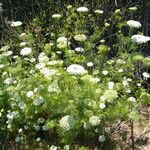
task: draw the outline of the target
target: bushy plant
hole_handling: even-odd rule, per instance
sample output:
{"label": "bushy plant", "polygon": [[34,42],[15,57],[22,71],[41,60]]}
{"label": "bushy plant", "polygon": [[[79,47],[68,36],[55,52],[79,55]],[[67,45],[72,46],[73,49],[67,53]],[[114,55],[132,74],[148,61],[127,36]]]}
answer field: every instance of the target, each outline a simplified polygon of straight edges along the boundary
{"label": "bushy plant", "polygon": [[[84,143],[100,143],[101,147],[110,137],[112,124],[119,120],[135,121],[140,119],[138,108],[149,103],[150,97],[147,90],[143,86],[150,76],[148,72],[144,72],[140,71],[149,66],[149,58],[144,56],[140,53],[145,42],[150,41],[150,37],[144,36],[138,31],[142,24],[133,20],[126,21],[123,16],[124,11],[129,10],[115,10],[110,17],[105,19],[103,14],[103,10],[90,10],[86,7],[77,7],[69,5],[64,12],[53,14],[48,20],[37,18],[33,19],[32,23],[26,27],[24,32],[21,26],[23,23],[18,21],[11,24],[10,29],[14,33],[8,44],[6,40],[6,44],[0,49],[1,53],[0,57],[1,79],[0,95],[1,95],[0,105],[1,133],[4,141],[15,141],[16,144],[35,143],[42,143],[47,145],[47,150],[51,145],[50,149],[62,149],[62,147],[69,148],[69,145]],[[113,45],[108,44],[112,40],[114,40]],[[112,27],[116,27],[112,35]],[[83,146],[79,149],[85,149]],[[127,28],[126,32],[123,28]],[[139,35],[132,35],[134,33]]]}

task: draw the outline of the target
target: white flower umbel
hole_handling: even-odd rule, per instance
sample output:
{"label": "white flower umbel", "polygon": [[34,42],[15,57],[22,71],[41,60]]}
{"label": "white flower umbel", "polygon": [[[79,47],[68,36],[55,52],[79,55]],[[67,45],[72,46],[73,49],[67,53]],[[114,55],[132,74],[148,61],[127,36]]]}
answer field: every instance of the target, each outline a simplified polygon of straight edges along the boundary
{"label": "white flower umbel", "polygon": [[85,50],[81,47],[78,47],[74,49],[76,50],[74,51],[79,52],[83,52]]}
{"label": "white flower umbel", "polygon": [[82,66],[77,64],[73,64],[71,65],[67,68],[67,72],[70,74],[75,75],[82,75],[88,72],[83,68],[85,67]]}
{"label": "white flower umbel", "polygon": [[40,98],[36,98],[33,102],[34,105],[37,106],[38,106],[44,103],[44,101],[43,97],[38,97]]}
{"label": "white flower umbel", "polygon": [[35,68],[40,69],[44,68],[45,67],[45,63],[39,63],[35,65]]}
{"label": "white flower umbel", "polygon": [[70,43],[66,37],[59,37],[57,40],[57,44],[58,42],[57,46],[60,50],[61,49],[67,48],[68,45],[69,47]]}
{"label": "white flower umbel", "polygon": [[45,63],[49,61],[49,59],[44,52],[41,52],[38,57],[39,62],[41,63]]}
{"label": "white flower umbel", "polygon": [[13,52],[12,51],[8,51],[4,53],[1,54],[4,56],[9,56],[13,54]]}
{"label": "white flower umbel", "polygon": [[131,26],[129,27],[140,28],[142,26],[140,22],[132,20],[128,20],[130,21],[127,21],[127,25]]}
{"label": "white flower umbel", "polygon": [[56,82],[52,83],[52,84],[48,86],[48,92],[53,93],[53,92],[58,93],[60,93],[60,90],[58,85],[57,82]]}
{"label": "white flower umbel", "polygon": [[48,78],[54,75],[58,74],[58,70],[54,69],[50,69],[46,67],[42,68],[40,71],[44,76]]}
{"label": "white flower umbel", "polygon": [[94,64],[92,62],[88,62],[87,65],[88,67],[92,67]]}
{"label": "white flower umbel", "polygon": [[17,27],[22,25],[22,22],[20,21],[15,21],[11,23],[11,27]]}
{"label": "white flower umbel", "polygon": [[97,14],[103,14],[105,12],[102,10],[95,10],[94,12]]}
{"label": "white flower umbel", "polygon": [[99,106],[102,110],[103,109],[106,107],[105,103],[100,103]]}
{"label": "white flower umbel", "polygon": [[26,96],[30,98],[31,97],[34,95],[33,91],[28,91],[26,94]]}
{"label": "white flower umbel", "polygon": [[36,140],[37,142],[41,141],[41,138],[39,136]]}
{"label": "white flower umbel", "polygon": [[99,125],[101,120],[100,119],[98,116],[92,116],[89,118],[89,122],[92,126],[96,126]]}
{"label": "white flower umbel", "polygon": [[59,37],[57,40],[58,43],[65,42],[67,42],[67,38],[65,37]]}
{"label": "white flower umbel", "polygon": [[121,73],[125,70],[122,69],[118,69],[118,72]]}
{"label": "white flower umbel", "polygon": [[57,146],[53,145],[52,145],[49,150],[57,150]]}
{"label": "white flower umbel", "polygon": [[77,42],[78,41],[82,42],[87,40],[87,37],[83,34],[77,34],[79,35],[75,35],[74,38]]}
{"label": "white flower umbel", "polygon": [[30,47],[26,47],[22,49],[20,53],[23,57],[24,56],[31,54],[32,50]]}
{"label": "white flower umbel", "polygon": [[0,64],[0,69],[4,68],[5,65],[4,64]]}
{"label": "white flower umbel", "polygon": [[8,78],[4,80],[4,84],[5,84],[9,85],[13,83],[13,79],[12,78]]}
{"label": "white flower umbel", "polygon": [[27,34],[26,33],[22,33],[18,36],[21,38],[27,37],[26,36]]}
{"label": "white flower umbel", "polygon": [[133,35],[131,38],[132,42],[138,43],[138,44],[142,43],[146,43],[146,42],[150,41],[150,37],[142,35]]}
{"label": "white flower umbel", "polygon": [[143,77],[147,79],[148,78],[150,78],[150,73],[145,72],[141,75],[143,75]]}
{"label": "white flower umbel", "polygon": [[57,18],[58,19],[62,16],[59,14],[54,14],[53,13],[52,18]]}
{"label": "white flower umbel", "polygon": [[114,82],[109,82],[108,85],[108,89],[111,89],[109,90],[113,89],[114,85],[115,85]]}
{"label": "white flower umbel", "polygon": [[89,11],[87,7],[79,7],[78,9],[77,7],[77,12],[88,12]]}
{"label": "white flower umbel", "polygon": [[16,144],[17,143],[21,141],[21,138],[20,137],[16,137],[15,140]]}
{"label": "white flower umbel", "polygon": [[24,102],[20,102],[18,105],[19,108],[21,109],[25,109],[26,108],[26,104]]}
{"label": "white flower umbel", "polygon": [[102,73],[102,74],[106,76],[107,74],[108,76],[108,71],[107,70],[103,70]]}
{"label": "white flower umbel", "polygon": [[134,97],[130,97],[129,96],[128,101],[132,102],[136,102],[136,99]]}
{"label": "white flower umbel", "polygon": [[19,44],[21,47],[26,45],[28,43],[26,42],[22,42]]}
{"label": "white flower umbel", "polygon": [[100,143],[101,142],[105,142],[106,141],[106,137],[104,135],[100,135],[99,138]]}
{"label": "white flower umbel", "polygon": [[68,115],[66,116],[65,116],[61,119],[59,123],[60,123],[60,127],[66,130],[69,130],[74,128],[75,124],[75,120],[72,116]]}

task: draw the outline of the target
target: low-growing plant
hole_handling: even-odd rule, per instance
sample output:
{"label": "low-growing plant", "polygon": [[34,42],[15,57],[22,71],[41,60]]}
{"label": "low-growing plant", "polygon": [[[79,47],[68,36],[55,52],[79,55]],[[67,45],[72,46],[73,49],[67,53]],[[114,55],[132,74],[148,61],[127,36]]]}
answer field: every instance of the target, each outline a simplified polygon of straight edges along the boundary
{"label": "low-growing plant", "polygon": [[[130,123],[133,132],[134,121],[140,121],[139,108],[144,105],[149,104],[150,98],[148,91],[149,88],[145,88],[145,85],[148,85],[147,81],[150,77],[149,73],[144,71],[149,67],[150,62],[150,58],[143,56],[141,52],[142,48],[146,42],[150,41],[150,37],[145,36],[137,29],[142,27],[139,22],[132,20],[126,21],[122,14],[130,9],[124,10],[119,9],[114,11],[109,18],[104,18],[103,10],[90,10],[86,7],[79,7],[68,5],[66,10],[52,15],[48,20],[37,18],[33,19],[32,23],[23,30],[21,21],[12,22],[10,29],[14,36],[0,49],[1,53],[0,57],[1,79],[0,93],[1,97],[0,104],[1,135],[3,142],[3,147],[5,147],[6,143],[13,142],[17,145],[41,143],[48,149],[54,150],[59,149],[69,149],[69,145],[84,145],[78,149],[86,149],[84,146],[96,145],[103,149],[106,142],[110,140],[112,129],[112,125],[118,120],[124,120]],[[132,147],[134,150],[134,136],[132,132]],[[113,40],[112,45],[109,44]]]}

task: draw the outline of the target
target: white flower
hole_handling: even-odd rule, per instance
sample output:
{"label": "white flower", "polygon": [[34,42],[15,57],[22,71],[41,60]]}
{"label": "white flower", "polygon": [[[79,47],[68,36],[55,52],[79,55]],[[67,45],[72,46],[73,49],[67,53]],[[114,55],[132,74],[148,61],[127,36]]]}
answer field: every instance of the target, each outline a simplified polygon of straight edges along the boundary
{"label": "white flower", "polygon": [[20,133],[23,131],[21,127],[18,131]]}
{"label": "white flower", "polygon": [[150,74],[146,72],[145,72],[142,74],[144,78],[150,78]]}
{"label": "white flower", "polygon": [[68,5],[67,8],[67,9],[71,9],[73,6],[72,5]]}
{"label": "white flower", "polygon": [[121,59],[117,59],[116,62],[118,64],[126,64],[126,62],[125,61]]}
{"label": "white flower", "polygon": [[13,82],[12,78],[8,78],[4,80],[4,84],[10,85],[12,82],[13,84]]}
{"label": "white flower", "polygon": [[54,61],[49,61],[47,64],[51,66],[56,65],[62,65],[63,63],[63,61],[61,60],[52,60]]}
{"label": "white flower", "polygon": [[26,124],[24,127],[25,131],[26,130],[29,128]]}
{"label": "white flower", "polygon": [[127,80],[125,80],[121,83],[125,86],[128,86],[129,84]]}
{"label": "white flower", "polygon": [[34,105],[37,106],[42,105],[40,104],[44,103],[44,101],[43,97],[38,97],[40,98],[36,98],[33,102]]}
{"label": "white flower", "polygon": [[4,56],[8,56],[12,55],[13,52],[12,51],[8,51],[2,54]]}
{"label": "white flower", "polygon": [[86,7],[79,7],[78,9],[77,7],[77,12],[88,12],[88,8]]}
{"label": "white flower", "polygon": [[46,77],[50,77],[57,74],[58,72],[58,70],[54,69],[50,69],[46,67],[43,68],[39,71]]}
{"label": "white flower", "polygon": [[132,102],[136,102],[136,99],[134,97],[130,97],[129,96],[128,101]]}
{"label": "white flower", "polygon": [[64,42],[61,42],[57,44],[57,47],[60,49],[68,48],[66,47],[69,46],[70,44],[70,42],[66,42],[68,41]]}
{"label": "white flower", "polygon": [[141,85],[141,83],[137,83],[137,86],[140,87]]}
{"label": "white flower", "polygon": [[65,37],[59,37],[57,40],[58,43],[67,42],[67,38]]}
{"label": "white flower", "polygon": [[16,55],[12,57],[15,59],[18,58],[18,55]]}
{"label": "white flower", "polygon": [[76,41],[83,41],[87,40],[87,37],[83,34],[78,34],[80,35],[75,35],[74,38]]}
{"label": "white flower", "polygon": [[22,38],[26,36],[28,34],[24,33],[22,33],[18,36],[20,36],[20,38]]}
{"label": "white flower", "polygon": [[102,73],[104,75],[108,75],[108,71],[107,70],[103,70]]}
{"label": "white flower", "polygon": [[140,22],[132,20],[128,20],[130,21],[127,21],[127,25],[131,26],[129,27],[140,28],[142,26]]}
{"label": "white flower", "polygon": [[30,98],[31,97],[34,95],[33,91],[28,91],[26,94],[26,96]]}
{"label": "white flower", "polygon": [[33,126],[36,131],[39,131],[40,130],[40,126],[35,125]]}
{"label": "white flower", "polygon": [[41,117],[40,119],[39,117],[37,122],[39,123],[43,123],[44,122],[44,118]]}
{"label": "white flower", "polygon": [[133,80],[131,78],[127,78],[127,81],[131,82]]}
{"label": "white flower", "polygon": [[49,150],[57,150],[57,146],[52,145]]}
{"label": "white flower", "polygon": [[19,108],[21,109],[25,109],[26,108],[26,104],[24,102],[20,102],[18,105]]}
{"label": "white flower", "polygon": [[22,42],[18,45],[23,46],[24,46],[28,43],[26,42]]}
{"label": "white flower", "polygon": [[76,50],[74,51],[79,52],[83,52],[85,50],[81,47],[78,47],[74,49]]}
{"label": "white flower", "polygon": [[35,68],[40,69],[44,68],[45,67],[45,63],[39,63],[35,65]]}
{"label": "white flower", "polygon": [[60,127],[66,130],[70,130],[70,129],[74,128],[75,124],[75,121],[73,117],[69,115],[65,116],[61,119],[59,123],[60,123]]}
{"label": "white flower", "polygon": [[52,18],[60,18],[62,16],[59,14],[54,14],[53,13]]}
{"label": "white flower", "polygon": [[70,146],[69,145],[65,145],[64,148],[64,150],[69,150],[70,148]]}
{"label": "white flower", "polygon": [[136,11],[137,9],[137,7],[130,7],[129,10],[132,11]]}
{"label": "white flower", "polygon": [[20,21],[15,21],[11,23],[12,28],[13,27],[17,27],[22,25],[22,22]]}
{"label": "white flower", "polygon": [[77,64],[73,64],[71,65],[67,68],[67,72],[70,74],[75,75],[81,75],[86,73],[87,72],[84,68],[83,66]]}
{"label": "white flower", "polygon": [[88,62],[87,65],[88,67],[92,67],[93,65],[93,63],[92,62]]}
{"label": "white flower", "polygon": [[60,90],[57,84],[58,83],[53,82],[55,83],[52,83],[52,84],[48,86],[48,92],[54,93],[52,92],[60,93]]}
{"label": "white flower", "polygon": [[141,43],[145,43],[149,41],[150,41],[150,37],[142,35],[133,35],[131,38],[132,42],[139,43],[140,44]]}
{"label": "white flower", "polygon": [[[15,118],[19,117],[19,113],[16,111],[9,112],[11,111],[9,111],[7,115],[8,120],[7,121],[6,123],[9,124],[11,124],[14,118]],[[11,128],[11,127],[10,126],[10,128]]]}
{"label": "white flower", "polygon": [[95,10],[94,12],[97,14],[103,14],[105,12],[102,10]]}
{"label": "white flower", "polygon": [[10,47],[9,45],[4,45],[6,46],[2,46],[0,49],[0,51],[7,51],[11,48]]}
{"label": "white flower", "polygon": [[45,131],[49,130],[48,129],[47,125],[45,125],[41,128]]}
{"label": "white flower", "polygon": [[49,61],[49,59],[44,52],[41,52],[38,57],[38,59],[40,63],[44,63]]}
{"label": "white flower", "polygon": [[32,58],[28,61],[33,62],[37,61],[36,60],[35,58]]}
{"label": "white flower", "polygon": [[30,70],[29,74],[30,73],[31,74],[35,73],[35,70]]}
{"label": "white flower", "polygon": [[37,142],[41,141],[41,138],[39,136],[36,140]]}
{"label": "white flower", "polygon": [[13,52],[12,51],[8,51],[2,54],[4,56],[8,56],[12,55]]}
{"label": "white flower", "polygon": [[21,141],[21,138],[20,137],[16,137],[15,140],[16,144],[17,143]]}
{"label": "white flower", "polygon": [[22,49],[20,53],[21,55],[25,56],[31,54],[32,50],[30,47],[26,47]]}
{"label": "white flower", "polygon": [[127,93],[131,93],[131,90],[129,89],[126,90]]}
{"label": "white flower", "polygon": [[104,135],[100,135],[99,137],[99,141],[102,142],[106,141],[106,137]]}
{"label": "white flower", "polygon": [[125,70],[122,69],[118,69],[118,72],[121,73]]}
{"label": "white flower", "polygon": [[107,96],[106,98],[103,94],[100,98],[100,100],[104,101],[107,100]]}
{"label": "white flower", "polygon": [[96,126],[99,125],[101,120],[100,119],[98,116],[93,116],[89,118],[89,122],[92,126]]}
{"label": "white flower", "polygon": [[100,79],[96,77],[92,77],[92,75],[89,79],[90,82],[94,83],[98,83],[100,80]]}
{"label": "white flower", "polygon": [[100,103],[99,106],[102,110],[103,109],[106,107],[105,103]]}
{"label": "white flower", "polygon": [[108,84],[108,88],[111,89],[113,89],[114,85],[114,82],[109,82]]}
{"label": "white flower", "polygon": [[110,127],[107,127],[104,129],[106,133],[110,133],[111,130]]}

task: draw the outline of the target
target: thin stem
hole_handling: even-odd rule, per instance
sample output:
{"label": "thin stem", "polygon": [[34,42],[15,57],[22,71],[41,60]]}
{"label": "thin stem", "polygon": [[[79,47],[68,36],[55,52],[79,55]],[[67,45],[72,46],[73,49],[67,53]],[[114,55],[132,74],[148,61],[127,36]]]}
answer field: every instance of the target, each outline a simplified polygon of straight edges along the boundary
{"label": "thin stem", "polygon": [[131,141],[132,143],[131,144],[132,150],[135,150],[134,135],[134,123],[131,119],[130,121],[131,133]]}

